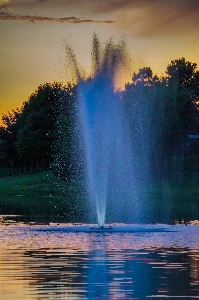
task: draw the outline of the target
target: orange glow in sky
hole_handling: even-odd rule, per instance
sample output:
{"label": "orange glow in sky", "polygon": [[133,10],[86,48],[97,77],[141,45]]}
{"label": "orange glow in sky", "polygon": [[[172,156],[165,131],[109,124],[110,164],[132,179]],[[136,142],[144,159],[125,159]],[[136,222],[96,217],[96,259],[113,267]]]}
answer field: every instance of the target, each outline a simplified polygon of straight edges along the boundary
{"label": "orange glow in sky", "polygon": [[[89,72],[91,64],[92,38],[93,33],[96,32],[102,44],[112,37],[117,41],[125,38],[131,62],[131,70],[129,74],[143,67],[151,67],[154,73],[159,75],[164,74],[167,66],[172,60],[184,57],[189,61],[199,64],[199,33],[198,29],[199,23],[199,0],[157,0],[130,0],[121,0],[117,1],[111,0],[78,0],[74,1],[68,0],[0,0],[0,107],[0,118],[6,112],[20,107],[37,88],[41,84],[57,81],[65,83],[69,80],[68,73],[68,65],[65,53],[65,43],[69,44],[73,49],[81,66]],[[131,76],[123,75],[130,80]]]}

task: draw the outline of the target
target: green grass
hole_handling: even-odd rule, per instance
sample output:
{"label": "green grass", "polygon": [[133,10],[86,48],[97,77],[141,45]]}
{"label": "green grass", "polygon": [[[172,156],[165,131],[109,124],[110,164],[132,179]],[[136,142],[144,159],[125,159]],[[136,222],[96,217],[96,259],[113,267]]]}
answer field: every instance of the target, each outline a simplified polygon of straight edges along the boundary
{"label": "green grass", "polygon": [[58,182],[53,173],[48,171],[31,174],[28,174],[16,176],[7,176],[0,179],[0,214],[21,214],[26,215],[29,217],[43,219],[70,221],[79,221],[81,218],[80,214],[84,215],[82,196],[79,192],[77,187],[74,184]]}
{"label": "green grass", "polygon": [[[87,220],[87,208],[83,190],[76,182],[71,182],[65,183],[57,180],[53,173],[48,171],[16,176],[8,176],[0,178],[0,214],[22,214],[34,218],[47,218],[50,220],[59,220],[77,222]],[[144,199],[145,218],[147,222],[171,222],[176,219],[199,219],[199,183],[198,176],[186,176],[183,178],[174,178],[159,184],[146,185],[140,192],[140,198]]]}
{"label": "green grass", "polygon": [[2,197],[6,195],[11,196],[17,195],[30,196],[35,196],[33,195],[42,196],[53,195],[56,193],[54,184],[55,180],[55,179],[52,173],[48,171],[44,172],[40,172],[32,174],[29,174],[17,176],[8,176],[1,178],[0,179],[0,197]]}
{"label": "green grass", "polygon": [[151,219],[155,219],[158,221],[164,220],[167,222],[172,222],[177,219],[183,219],[188,220],[199,219],[199,184],[198,180],[189,177],[179,180],[174,179],[163,182],[160,184],[155,184],[151,186],[146,188],[145,193],[150,201],[145,205],[149,215],[151,215]]}

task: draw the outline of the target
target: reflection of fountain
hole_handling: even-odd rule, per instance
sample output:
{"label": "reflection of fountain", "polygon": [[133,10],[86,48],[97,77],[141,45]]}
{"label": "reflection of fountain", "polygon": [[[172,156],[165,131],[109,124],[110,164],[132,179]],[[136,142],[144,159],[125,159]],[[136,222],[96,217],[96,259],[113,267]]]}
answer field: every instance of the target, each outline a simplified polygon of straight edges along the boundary
{"label": "reflection of fountain", "polygon": [[136,204],[135,174],[133,174],[132,148],[130,127],[124,102],[120,100],[119,94],[114,91],[115,80],[118,70],[121,70],[122,64],[124,64],[125,58],[124,44],[115,45],[112,41],[108,42],[102,54],[99,50],[99,43],[96,37],[94,37],[93,49],[94,67],[94,77],[86,81],[80,80],[78,85],[79,89],[79,112],[80,120],[83,136],[84,151],[85,155],[88,190],[90,200],[95,203],[97,212],[98,224],[102,227],[104,224],[107,204],[110,207],[113,214],[117,211],[121,211],[125,216],[128,209],[128,216],[130,212],[134,213],[132,208]]}
{"label": "reflection of fountain", "polygon": [[[16,293],[14,290],[14,299],[58,299],[62,300],[69,299],[166,299],[174,298],[183,299],[196,299],[199,293],[198,253],[199,237],[199,227],[194,225],[183,225],[167,226],[168,230],[164,231],[165,225],[113,225],[113,234],[90,233],[90,226],[66,224],[35,225],[22,222],[10,222],[0,225],[0,263],[1,267],[0,282],[1,300],[13,299],[13,286],[17,287]],[[9,221],[15,221],[14,217],[9,216]],[[74,232],[82,230],[84,226],[84,232]],[[177,231],[172,233],[169,228]]]}
{"label": "reflection of fountain", "polygon": [[88,267],[88,286],[87,299],[102,299],[106,297],[106,299],[110,299],[109,296],[109,281],[107,261],[107,257],[106,248],[107,248],[106,241],[103,235],[103,237],[100,237],[101,249],[97,249],[89,252]]}

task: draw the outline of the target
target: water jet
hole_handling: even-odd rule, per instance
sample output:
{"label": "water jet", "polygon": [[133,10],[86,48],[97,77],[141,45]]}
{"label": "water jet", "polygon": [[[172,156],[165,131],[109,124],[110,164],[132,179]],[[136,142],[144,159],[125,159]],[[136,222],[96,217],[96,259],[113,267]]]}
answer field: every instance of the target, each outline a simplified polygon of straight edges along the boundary
{"label": "water jet", "polygon": [[126,57],[125,46],[123,42],[116,44],[111,40],[106,45],[103,51],[100,51],[99,42],[96,36],[94,36],[93,43],[93,59],[94,71],[92,76],[87,80],[79,78],[78,87],[78,124],[81,128],[82,140],[84,156],[88,198],[90,198],[91,206],[95,206],[97,217],[97,221],[102,230],[105,222],[105,218],[109,219],[112,214],[112,222],[116,218],[121,217],[121,210],[125,221],[130,221],[132,215],[137,213],[134,208],[139,205],[137,200],[136,177],[133,169],[133,156],[131,131],[128,114],[125,102],[121,101],[120,94],[115,88],[115,84],[116,78],[125,64]]}

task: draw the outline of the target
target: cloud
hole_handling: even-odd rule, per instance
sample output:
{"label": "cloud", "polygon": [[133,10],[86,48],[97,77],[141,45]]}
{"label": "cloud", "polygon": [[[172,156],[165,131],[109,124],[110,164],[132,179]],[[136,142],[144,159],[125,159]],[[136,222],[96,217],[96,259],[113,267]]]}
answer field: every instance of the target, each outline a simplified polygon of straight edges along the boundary
{"label": "cloud", "polygon": [[[151,37],[160,35],[165,36],[169,35],[184,34],[188,32],[194,31],[196,32],[199,25],[199,0],[4,0],[0,1],[1,11],[11,13],[7,17],[7,19],[18,20],[28,20],[33,22],[38,21],[47,21],[62,22],[77,23],[96,22],[111,23],[115,20],[114,24],[120,28],[122,27],[124,32],[130,33],[134,35]],[[1,19],[6,20],[6,16],[2,16]],[[79,17],[70,18],[70,15]],[[33,16],[30,16],[30,11],[32,12]]]}
{"label": "cloud", "polygon": [[[8,20],[23,21],[38,22],[48,21],[52,22],[67,23],[71,23],[75,24],[82,23],[114,23],[114,21],[110,20],[99,20],[85,19],[74,17],[65,17],[61,18],[53,17],[35,16],[27,15],[15,15],[3,12],[0,12],[0,20]],[[44,0],[42,0],[43,2]],[[48,1],[46,0],[44,1]]]}
{"label": "cloud", "polygon": [[143,37],[162,36],[175,36],[180,34],[182,35],[193,32],[197,33],[199,24],[199,0],[141,0],[127,0],[121,1],[107,0],[109,1],[102,0],[97,10],[104,13],[109,13],[110,16],[117,21],[116,24],[122,26],[124,31],[131,34]]}

